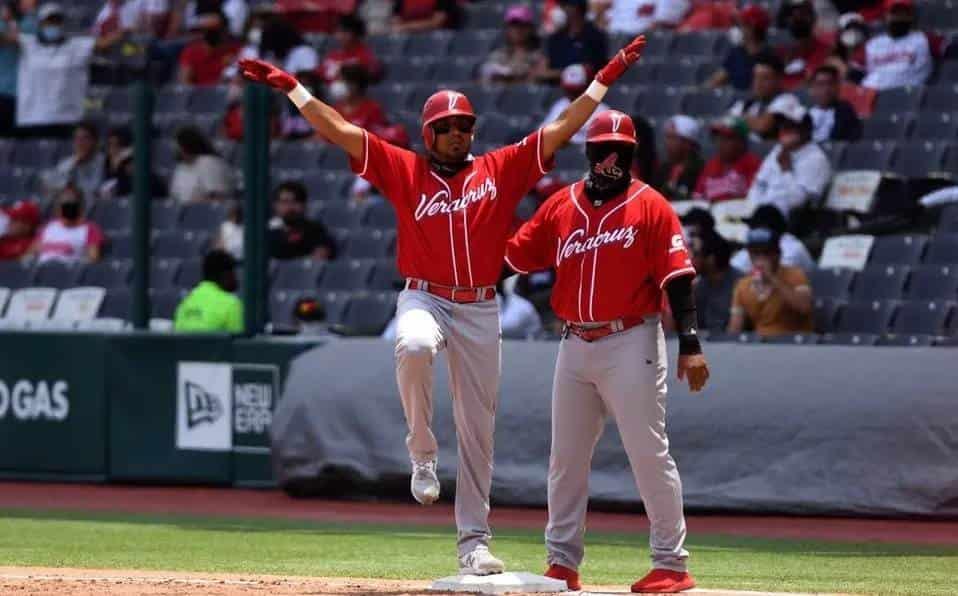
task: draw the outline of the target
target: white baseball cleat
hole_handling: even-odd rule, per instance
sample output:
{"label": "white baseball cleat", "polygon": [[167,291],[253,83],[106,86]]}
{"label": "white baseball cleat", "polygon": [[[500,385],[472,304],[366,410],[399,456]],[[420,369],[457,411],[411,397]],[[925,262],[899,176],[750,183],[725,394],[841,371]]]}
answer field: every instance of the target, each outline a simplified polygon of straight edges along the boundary
{"label": "white baseball cleat", "polygon": [[440,493],[440,486],[436,472],[437,462],[434,458],[433,460],[421,461],[412,460],[411,491],[412,495],[420,504],[429,505],[437,501]]}
{"label": "white baseball cleat", "polygon": [[459,571],[460,575],[478,575],[482,576],[503,573],[505,569],[504,563],[493,555],[486,546],[479,545],[474,550],[459,558],[460,569]]}

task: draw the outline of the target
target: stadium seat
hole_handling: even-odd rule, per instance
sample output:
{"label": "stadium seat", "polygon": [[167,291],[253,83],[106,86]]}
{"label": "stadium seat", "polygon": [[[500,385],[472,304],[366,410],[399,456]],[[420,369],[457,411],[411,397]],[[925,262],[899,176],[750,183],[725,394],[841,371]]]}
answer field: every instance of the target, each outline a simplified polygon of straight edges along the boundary
{"label": "stadium seat", "polygon": [[827,141],[820,144],[821,149],[826,153],[830,163],[835,164],[840,163],[848,143],[843,141]]}
{"label": "stadium seat", "polygon": [[173,85],[159,88],[155,96],[154,113],[159,114],[186,113],[189,109],[190,95],[192,87],[187,86]]}
{"label": "stadium seat", "polygon": [[191,289],[197,285],[202,279],[202,258],[189,258],[182,261],[176,281],[178,286],[182,288]]}
{"label": "stadium seat", "polygon": [[382,83],[370,88],[368,94],[371,98],[377,101],[382,105],[386,112],[391,114],[406,108],[408,96],[410,91],[410,85],[403,83]]}
{"label": "stadium seat", "polygon": [[348,305],[353,293],[348,291],[327,291],[319,295],[319,300],[322,303],[326,313],[326,320],[328,324],[337,326],[342,325]]}
{"label": "stadium seat", "polygon": [[320,217],[323,224],[329,227],[351,229],[357,229],[362,227],[363,214],[363,209],[356,207],[354,204],[346,202],[335,202],[324,204]]}
{"label": "stadium seat", "polygon": [[555,154],[555,165],[557,170],[570,170],[583,171],[586,167],[586,159],[582,148],[577,145],[573,145],[562,149]]}
{"label": "stadium seat", "polygon": [[360,229],[352,231],[349,244],[345,252],[346,255],[352,258],[362,259],[371,258],[375,259],[388,256],[394,252],[395,232],[390,230],[366,229]]}
{"label": "stadium seat", "polygon": [[363,216],[363,225],[379,229],[396,229],[396,218],[395,211],[391,204],[384,201],[376,201],[367,208]]}
{"label": "stadium seat", "polygon": [[408,40],[408,36],[404,35],[386,34],[388,35],[370,35],[366,40],[366,42],[376,56],[382,57],[391,56],[401,56]]}
{"label": "stadium seat", "polygon": [[[947,112],[933,111],[935,112],[925,112],[919,115],[913,127],[911,136],[915,139],[924,140],[931,140],[952,141],[958,138],[958,114]],[[951,109],[958,105],[958,95],[951,99],[955,102]]]}
{"label": "stadium seat", "polygon": [[409,81],[427,81],[431,79],[431,75],[437,64],[437,59],[433,56],[412,58],[404,57],[395,57],[389,60],[384,59],[383,61],[385,68],[386,80],[398,82]]}
{"label": "stadium seat", "polygon": [[9,320],[30,321],[47,319],[55,303],[58,292],[56,288],[42,287],[28,287],[15,290],[11,294],[3,319]]}
{"label": "stadium seat", "polygon": [[184,291],[176,288],[169,288],[167,289],[160,289],[152,291],[150,295],[150,317],[160,319],[173,319],[176,309],[184,295]]}
{"label": "stadium seat", "polygon": [[482,30],[469,29],[456,32],[447,48],[448,55],[460,57],[480,57],[485,58],[497,44],[500,33],[498,30]]}
{"label": "stadium seat", "polygon": [[432,72],[431,75],[434,80],[444,82],[446,86],[456,85],[474,80],[476,77],[477,71],[481,58],[477,57],[467,57],[462,57],[450,58],[440,61]]}
{"label": "stadium seat", "polygon": [[958,233],[958,203],[945,207],[940,215],[937,225],[937,229],[938,233],[950,234],[951,233]]}
{"label": "stadium seat", "polygon": [[814,345],[818,343],[820,339],[820,335],[812,333],[813,334],[789,334],[774,336],[763,338],[762,343],[782,345]]}
{"label": "stadium seat", "polygon": [[940,114],[954,111],[958,105],[958,80],[954,83],[946,84],[941,84],[928,88],[925,95],[923,109],[923,114]]}
{"label": "stadium seat", "polygon": [[901,298],[910,270],[907,266],[878,265],[868,267],[857,275],[854,289],[850,299],[855,302],[864,302],[890,299],[897,300]]}
{"label": "stadium seat", "polygon": [[130,290],[126,288],[114,288],[108,290],[98,313],[98,318],[112,318],[126,320],[130,319],[132,301],[131,297]]}
{"label": "stadium seat", "polygon": [[949,265],[958,264],[958,234],[939,234],[931,239],[925,256],[923,262],[927,264],[942,265]]}
{"label": "stadium seat", "polygon": [[330,147],[323,155],[321,165],[324,169],[337,171],[345,173],[351,177],[354,176],[350,173],[349,160],[348,156],[344,151],[334,147]]}
{"label": "stadium seat", "polygon": [[108,243],[106,253],[111,257],[117,259],[131,259],[133,255],[132,236],[129,232],[110,232],[107,236]]}
{"label": "stadium seat", "polygon": [[913,268],[908,289],[905,297],[910,300],[958,300],[958,265],[924,265]]}
{"label": "stadium seat", "polygon": [[181,225],[184,230],[203,231],[212,231],[218,229],[221,223],[226,220],[228,209],[228,205],[224,203],[202,201],[188,204],[182,207],[181,216]]}
{"label": "stadium seat", "polygon": [[132,215],[130,201],[126,199],[114,199],[97,201],[92,205],[88,215],[89,219],[97,223],[103,230],[108,232],[118,230],[127,230],[131,227]]}
{"label": "stadium seat", "polygon": [[504,89],[498,99],[497,109],[507,113],[516,114],[542,111],[545,107],[545,103],[550,91],[547,87],[536,85],[513,85]]}
{"label": "stadium seat", "polygon": [[699,90],[684,95],[682,103],[682,112],[695,117],[710,119],[718,117],[726,112],[732,101],[733,95],[724,90],[713,90],[703,91]]}
{"label": "stadium seat", "polygon": [[814,296],[824,298],[845,299],[848,297],[856,272],[848,269],[820,268],[810,272],[809,274]]}
{"label": "stadium seat", "polygon": [[897,313],[891,332],[898,334],[921,334],[940,335],[944,332],[946,324],[954,308],[954,302],[944,301],[906,301],[902,303]]}
{"label": "stadium seat", "polygon": [[405,280],[400,274],[396,265],[395,258],[384,258],[377,260],[368,284],[369,289],[374,290],[392,290],[394,291],[402,289]]}
{"label": "stadium seat", "polygon": [[36,266],[33,279],[33,285],[41,287],[49,287],[60,289],[71,287],[76,285],[82,272],[82,267],[75,264],[56,261],[47,261]]}
{"label": "stadium seat", "polygon": [[832,331],[835,327],[839,310],[847,303],[844,300],[833,298],[815,296],[814,301],[814,312],[815,328],[818,333],[827,333]]}
{"label": "stadium seat", "polygon": [[[124,259],[107,259],[99,262],[90,264],[85,267],[80,278],[79,282],[87,286],[96,286],[109,289],[127,287],[130,281],[132,273],[132,262]],[[1,279],[0,285],[4,285]]]}
{"label": "stadium seat", "polygon": [[276,290],[313,290],[317,287],[319,278],[322,274],[325,264],[309,258],[293,260],[281,260],[276,262],[276,268],[271,287]]}
{"label": "stadium seat", "polygon": [[209,240],[208,234],[201,232],[175,230],[177,231],[161,232],[154,236],[152,249],[154,257],[165,258],[177,258],[182,259],[200,256],[205,253]]}
{"label": "stadium seat", "polygon": [[658,69],[656,75],[656,82],[663,85],[678,87],[693,87],[698,84],[701,64],[697,61],[685,59]]}
{"label": "stadium seat", "polygon": [[860,333],[846,332],[844,333],[833,333],[823,335],[820,339],[820,344],[826,345],[863,346],[876,346],[881,336],[874,333]]}
{"label": "stadium seat", "polygon": [[878,141],[862,141],[849,144],[844,151],[837,169],[842,170],[887,170],[894,154],[895,146],[892,142]]}
{"label": "stadium seat", "polygon": [[933,141],[911,141],[900,144],[891,169],[902,176],[909,178],[924,178],[931,174],[941,172],[947,145]]}
{"label": "stadium seat", "polygon": [[874,114],[913,114],[918,112],[923,96],[923,88],[919,87],[899,87],[880,91],[877,95],[874,106]]}
{"label": "stadium seat", "polygon": [[672,87],[653,87],[648,89],[640,97],[635,109],[640,109],[642,115],[653,118],[666,119],[680,112],[682,100],[682,92],[678,88]]}
{"label": "stadium seat", "polygon": [[103,287],[78,287],[62,290],[60,293],[53,311],[50,319],[71,322],[93,320],[99,311],[106,293]]}
{"label": "stadium seat", "polygon": [[925,334],[888,334],[879,338],[878,346],[898,347],[929,346],[933,345],[934,340],[934,336]]}
{"label": "stadium seat", "polygon": [[869,118],[864,121],[862,138],[867,141],[870,140],[895,140],[904,138],[908,132],[911,121],[910,115],[894,113],[892,114],[877,114]]}
{"label": "stadium seat", "polygon": [[522,134],[515,131],[509,119],[505,116],[498,113],[489,113],[480,115],[477,130],[477,135],[480,135],[484,141],[496,144],[505,144],[514,140],[517,135]]}
{"label": "stadium seat", "polygon": [[441,56],[445,56],[452,37],[452,31],[439,29],[410,35],[403,49],[403,57],[411,59],[422,58],[431,58]]}
{"label": "stadium seat", "polygon": [[383,292],[367,293],[363,292],[352,296],[346,309],[342,323],[349,332],[361,335],[380,335],[395,313],[397,292]]}
{"label": "stadium seat", "polygon": [[319,287],[324,290],[359,290],[367,287],[374,265],[373,261],[339,259],[327,263],[319,282]]}
{"label": "stadium seat", "polygon": [[196,113],[221,115],[225,114],[227,106],[227,96],[228,88],[221,86],[196,86],[191,88],[188,106],[190,112]]}
{"label": "stadium seat", "polygon": [[759,343],[763,340],[756,332],[744,332],[740,333],[717,333],[709,334],[706,341],[717,343]]}
{"label": "stadium seat", "polygon": [[297,141],[289,141],[278,144],[271,157],[272,163],[279,168],[306,170],[318,167],[321,162],[325,147],[316,143]]}
{"label": "stadium seat", "polygon": [[132,113],[132,94],[130,89],[122,87],[113,87],[104,99],[104,113]]}
{"label": "stadium seat", "polygon": [[181,263],[179,259],[171,258],[152,258],[150,265],[150,287],[159,290],[165,290],[177,287],[176,281],[179,271]]}
{"label": "stadium seat", "polygon": [[180,206],[173,201],[155,201],[151,203],[151,219],[150,224],[153,229],[164,230],[174,229],[179,225]]}
{"label": "stadium seat", "polygon": [[928,241],[927,235],[894,235],[876,237],[875,242],[871,249],[868,262],[872,265],[914,265],[920,263]]}
{"label": "stadium seat", "polygon": [[716,30],[706,30],[687,32],[675,36],[671,53],[679,57],[694,56],[715,60],[718,55],[717,51],[722,49],[726,38],[724,32]]}
{"label": "stadium seat", "polygon": [[269,315],[272,325],[279,328],[288,329],[297,327],[293,317],[294,306],[298,300],[304,296],[313,295],[309,292],[299,291],[291,291],[278,290],[269,293]]}
{"label": "stadium seat", "polygon": [[851,303],[842,308],[839,312],[837,331],[849,333],[870,333],[879,335],[887,332],[893,316],[898,305],[898,301],[872,301],[874,302]]}

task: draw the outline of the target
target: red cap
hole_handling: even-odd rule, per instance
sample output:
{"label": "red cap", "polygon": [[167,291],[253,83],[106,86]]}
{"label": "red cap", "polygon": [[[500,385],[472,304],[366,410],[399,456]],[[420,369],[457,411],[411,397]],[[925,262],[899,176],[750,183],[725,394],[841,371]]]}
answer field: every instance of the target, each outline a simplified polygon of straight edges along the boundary
{"label": "red cap", "polygon": [[36,204],[28,201],[18,201],[13,205],[5,210],[10,219],[24,221],[32,226],[36,226],[40,220],[40,211]]}
{"label": "red cap", "polygon": [[886,11],[890,11],[897,7],[903,7],[911,9],[914,9],[914,4],[913,0],[885,0],[885,7]]}
{"label": "red cap", "polygon": [[762,30],[768,29],[770,22],[770,16],[768,12],[762,5],[754,4],[750,4],[740,11],[739,15],[739,19],[742,23],[754,28]]}
{"label": "red cap", "polygon": [[430,96],[424,104],[422,112],[422,133],[426,148],[431,150],[434,139],[430,124],[440,119],[452,116],[464,116],[476,118],[472,105],[466,96],[460,92],[448,90],[441,90]]}
{"label": "red cap", "polygon": [[596,115],[589,125],[586,138],[586,143],[606,142],[614,141],[637,144],[634,124],[629,116],[617,110],[607,110]]}

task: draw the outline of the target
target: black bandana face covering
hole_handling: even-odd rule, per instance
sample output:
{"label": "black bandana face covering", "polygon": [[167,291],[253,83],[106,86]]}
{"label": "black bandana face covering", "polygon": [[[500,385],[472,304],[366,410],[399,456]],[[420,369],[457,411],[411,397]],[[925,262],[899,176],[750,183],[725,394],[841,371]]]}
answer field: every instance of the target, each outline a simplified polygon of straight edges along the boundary
{"label": "black bandana face covering", "polygon": [[585,191],[588,198],[594,204],[599,205],[625,191],[631,181],[631,175],[630,171],[634,153],[634,145],[626,143],[610,142],[587,144],[586,152],[589,163],[589,169],[585,182]]}

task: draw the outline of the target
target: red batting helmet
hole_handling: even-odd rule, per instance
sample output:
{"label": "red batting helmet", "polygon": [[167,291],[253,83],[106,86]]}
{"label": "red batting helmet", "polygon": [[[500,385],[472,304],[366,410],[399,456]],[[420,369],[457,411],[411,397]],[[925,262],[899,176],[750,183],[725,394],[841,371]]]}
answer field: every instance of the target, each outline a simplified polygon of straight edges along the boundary
{"label": "red batting helmet", "polygon": [[456,91],[446,90],[440,90],[429,97],[424,104],[422,112],[422,135],[427,150],[432,148],[435,137],[430,125],[440,119],[452,116],[467,116],[475,120],[476,116],[471,103],[465,95]]}
{"label": "red batting helmet", "polygon": [[596,115],[592,120],[587,130],[586,142],[591,143],[615,141],[637,144],[634,124],[629,116],[617,110],[606,110]]}

